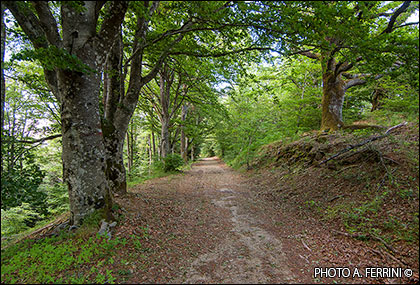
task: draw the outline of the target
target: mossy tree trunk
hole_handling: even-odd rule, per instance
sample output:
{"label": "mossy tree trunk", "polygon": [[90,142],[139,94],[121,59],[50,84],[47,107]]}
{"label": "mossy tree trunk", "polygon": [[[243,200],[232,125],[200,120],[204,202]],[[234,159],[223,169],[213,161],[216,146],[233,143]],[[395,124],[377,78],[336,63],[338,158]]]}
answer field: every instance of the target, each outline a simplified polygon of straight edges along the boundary
{"label": "mossy tree trunk", "polygon": [[[339,49],[335,48],[335,49],[324,51],[320,54],[316,54],[311,52],[300,52],[300,54],[319,61],[321,63],[323,84],[322,103],[322,116],[320,129],[323,131],[335,131],[344,126],[342,111],[346,91],[353,86],[362,85],[366,83],[366,80],[361,77],[352,75],[346,80],[343,79],[345,72],[353,68],[354,64],[362,59],[361,57],[358,58],[352,63],[345,61],[341,61],[337,62],[335,56]],[[331,46],[338,43],[333,39],[329,39]]]}
{"label": "mossy tree trunk", "polygon": [[[5,1],[6,5],[13,15],[37,51],[49,50],[53,52],[58,52],[61,56],[57,58],[53,68],[44,66],[44,72],[48,85],[60,104],[60,112],[62,124],[62,145],[63,176],[68,189],[70,201],[71,223],[77,225],[81,224],[84,218],[96,209],[104,209],[109,220],[111,216],[111,198],[107,181],[105,177],[106,165],[106,154],[99,110],[99,101],[101,73],[106,56],[121,24],[128,6],[126,2],[112,2],[107,8],[106,14],[101,22],[101,28],[97,29],[99,13],[106,3],[97,1],[74,3],[61,2],[61,33],[48,3],[43,1],[33,2],[31,7],[25,3],[19,3],[12,1]],[[74,58],[78,59],[75,64]]]}
{"label": "mossy tree trunk", "polygon": [[323,84],[322,109],[322,113],[321,130],[328,130],[333,131],[338,129],[344,125],[342,115],[342,111],[344,99],[345,92],[344,87],[345,84],[342,78],[340,73],[338,74],[335,72],[336,66],[334,58],[329,60],[332,61],[323,66],[322,74]]}

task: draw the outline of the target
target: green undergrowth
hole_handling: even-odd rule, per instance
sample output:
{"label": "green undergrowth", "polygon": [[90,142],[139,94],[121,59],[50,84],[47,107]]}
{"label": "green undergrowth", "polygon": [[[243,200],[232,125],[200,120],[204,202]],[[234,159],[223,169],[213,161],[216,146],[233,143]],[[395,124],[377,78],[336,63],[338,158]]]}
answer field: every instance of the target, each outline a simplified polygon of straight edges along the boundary
{"label": "green undergrowth", "polygon": [[[328,221],[337,220],[344,226],[345,230],[359,239],[374,239],[378,237],[383,240],[388,244],[403,241],[411,243],[419,243],[419,213],[415,206],[418,203],[419,191],[418,187],[403,187],[395,185],[390,180],[391,185],[385,186],[377,191],[379,184],[371,185],[364,183],[365,189],[362,195],[359,199],[337,199],[339,202],[331,203],[321,209],[320,213],[324,220]],[[414,207],[409,206],[414,204]]]}
{"label": "green undergrowth", "polygon": [[168,176],[172,175],[176,175],[186,171],[190,170],[192,165],[195,161],[189,161],[185,164],[181,166],[177,166],[175,170],[171,170],[165,171],[165,168],[162,162],[158,161],[153,163],[153,165],[147,170],[140,173],[133,173],[128,175],[127,182],[127,187],[132,187],[138,184],[144,183],[144,182],[149,180]]}
{"label": "green undergrowth", "polygon": [[1,277],[2,283],[18,284],[29,283],[74,283],[78,284],[93,283],[107,283],[112,284],[125,279],[131,272],[127,266],[128,264],[118,253],[125,248],[141,249],[143,240],[148,239],[148,228],[144,227],[137,230],[142,234],[138,236],[132,235],[127,238],[116,237],[110,238],[95,233],[98,229],[98,220],[102,215],[94,214],[86,220],[83,226],[74,233],[64,230],[57,236],[34,239],[27,239],[2,250],[1,257]]}
{"label": "green undergrowth", "polygon": [[[342,154],[336,158],[320,165],[325,160],[345,149],[358,144],[374,136],[379,136],[384,130],[363,129],[350,131],[343,131],[327,134],[313,132],[290,143],[279,141],[262,147],[252,165],[257,169],[266,169],[278,173],[276,180],[268,185],[277,185],[266,190],[272,197],[298,211],[305,211],[331,225],[335,225],[337,231],[345,231],[355,238],[368,241],[375,240],[385,245],[395,246],[404,244],[419,245],[419,157],[418,122],[413,122],[396,130],[388,137],[371,142]],[[402,121],[391,121],[395,125]]]}

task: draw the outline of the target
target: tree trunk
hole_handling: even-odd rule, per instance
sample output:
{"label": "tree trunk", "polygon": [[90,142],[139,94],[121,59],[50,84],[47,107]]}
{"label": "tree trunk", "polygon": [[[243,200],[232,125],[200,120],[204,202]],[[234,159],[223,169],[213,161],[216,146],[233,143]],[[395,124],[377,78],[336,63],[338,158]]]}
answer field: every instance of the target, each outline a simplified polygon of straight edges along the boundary
{"label": "tree trunk", "polygon": [[[1,136],[3,135],[4,123],[4,119],[5,99],[5,86],[4,67],[5,44],[6,40],[6,33],[4,19],[4,13],[5,7],[3,3],[1,3]],[[3,168],[3,162],[2,164],[2,170]]]}
{"label": "tree trunk", "polygon": [[130,136],[131,140],[130,149],[130,158],[129,156],[130,162],[130,166],[133,167],[134,163],[134,147],[136,139],[136,136],[134,136],[134,132],[137,130],[135,130],[133,124],[132,126]]}
{"label": "tree trunk", "polygon": [[152,132],[152,142],[153,152],[153,156],[156,156],[156,151],[155,136],[153,130]]}
{"label": "tree trunk", "polygon": [[375,88],[374,93],[373,91],[372,101],[372,105],[371,112],[375,111],[380,109],[382,105],[382,101],[385,96],[385,90],[381,88]]}
{"label": "tree trunk", "polygon": [[188,159],[187,157],[186,146],[185,148],[186,142],[186,138],[183,130],[181,130],[180,146],[180,150],[181,156],[186,163]]}
{"label": "tree trunk", "polygon": [[123,152],[125,136],[127,134],[127,140],[128,138],[128,133],[127,133],[128,125],[121,127],[118,126],[116,122],[116,115],[122,95],[122,55],[122,42],[121,29],[119,32],[119,36],[115,41],[107,58],[105,71],[104,94],[104,117],[102,121],[104,132],[104,141],[107,152],[106,165],[106,177],[112,193],[124,194],[127,192],[126,185],[126,171],[123,158]]}
{"label": "tree trunk", "polygon": [[161,129],[161,157],[164,158],[169,154],[170,150],[170,145],[169,138],[170,140],[169,133],[169,118],[165,116],[163,118],[162,116]]}
{"label": "tree trunk", "polygon": [[188,108],[188,107],[185,103],[182,107],[181,112],[181,129],[180,148],[181,156],[184,160],[186,163],[188,159],[187,156],[186,139],[184,129],[185,126],[184,126],[187,114]]}
{"label": "tree trunk", "polygon": [[130,142],[130,136],[128,131],[127,134],[127,139],[126,137],[127,143],[127,168],[129,174],[131,170],[131,155],[132,157]]}
{"label": "tree trunk", "polygon": [[101,22],[101,27],[98,27],[98,16],[105,3],[97,1],[87,1],[70,4],[63,2],[60,8],[61,24],[60,29],[47,2],[41,1],[34,1],[31,6],[25,3],[17,4],[13,1],[5,1],[6,5],[30,40],[35,49],[48,49],[64,51],[82,63],[71,67],[62,67],[62,62],[66,62],[66,58],[60,59],[61,65],[57,63],[54,69],[44,67],[44,73],[48,84],[61,106],[63,178],[68,188],[70,201],[71,223],[78,225],[82,223],[84,217],[97,209],[104,209],[109,220],[111,216],[111,208],[112,202],[107,181],[105,177],[106,165],[106,154],[100,120],[99,103],[100,81],[106,54],[108,53],[123,20],[128,6],[127,1],[112,2],[107,7]]}
{"label": "tree trunk", "polygon": [[123,156],[123,152],[125,132],[124,130],[116,130],[112,123],[104,126],[104,141],[106,149],[106,178],[109,184],[112,193],[125,194],[127,191],[126,176],[126,172],[124,164]]}
{"label": "tree trunk", "polygon": [[151,136],[149,133],[148,138],[147,144],[148,146],[149,162],[149,169],[152,163],[153,156],[152,149]]}
{"label": "tree trunk", "polygon": [[174,72],[169,69],[168,65],[164,65],[162,70],[160,73],[159,83],[160,93],[161,115],[160,114],[161,126],[161,157],[164,158],[169,154],[170,150],[170,135],[169,131],[170,123],[170,112],[169,108],[170,102],[170,90],[174,77]]}
{"label": "tree trunk", "polygon": [[[341,74],[336,75],[335,70],[335,62],[330,62],[323,67],[323,86],[322,109],[322,113],[321,130],[325,130],[334,131],[338,129],[343,125],[342,114],[342,110],[344,99],[345,92],[343,79],[341,78]],[[334,61],[332,58],[330,61]]]}
{"label": "tree trunk", "polygon": [[[106,156],[104,147],[99,114],[99,76],[95,74],[89,76],[75,72],[67,71],[59,71],[58,76],[62,101],[61,105],[62,139],[63,148],[62,152],[63,168],[63,178],[68,187],[71,213],[71,223],[77,225],[81,223],[84,217],[92,212],[96,209],[105,208],[107,214],[110,215],[111,199],[107,182],[104,175],[105,169],[105,160]],[[91,58],[96,58],[92,54]]]}

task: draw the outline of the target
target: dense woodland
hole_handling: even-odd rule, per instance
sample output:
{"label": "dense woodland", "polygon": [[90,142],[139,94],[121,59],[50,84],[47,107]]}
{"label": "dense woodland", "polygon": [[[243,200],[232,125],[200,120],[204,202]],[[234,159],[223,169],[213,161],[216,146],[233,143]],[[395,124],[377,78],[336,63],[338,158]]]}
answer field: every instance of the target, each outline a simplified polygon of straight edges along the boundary
{"label": "dense woodland", "polygon": [[114,219],[114,197],[124,196],[130,186],[145,180],[181,170],[200,157],[218,156],[235,168],[250,169],[262,146],[280,140],[290,142],[309,132],[332,133],[351,131],[368,134],[372,130],[384,130],[405,121],[418,123],[419,105],[419,50],[418,1],[131,1],[2,1],[1,8],[2,33],[1,146],[2,153],[1,202],[2,243],[30,228],[41,225],[70,210],[70,224],[78,228],[93,211],[101,210],[109,222]]}

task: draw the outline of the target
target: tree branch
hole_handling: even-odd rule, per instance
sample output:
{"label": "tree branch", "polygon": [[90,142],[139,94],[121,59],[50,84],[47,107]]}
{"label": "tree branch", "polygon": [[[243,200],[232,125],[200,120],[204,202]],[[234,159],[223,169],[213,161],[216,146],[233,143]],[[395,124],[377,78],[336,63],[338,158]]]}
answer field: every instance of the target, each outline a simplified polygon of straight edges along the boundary
{"label": "tree branch", "polygon": [[54,134],[56,135],[52,135],[44,138],[33,140],[34,139],[30,140],[17,140],[17,142],[21,143],[32,144],[37,143],[41,143],[45,141],[54,139],[62,136],[62,134]]}
{"label": "tree branch", "polygon": [[128,1],[113,1],[103,21],[98,35],[103,45],[103,52],[107,52],[109,48],[113,45],[115,38],[118,34],[121,24],[124,19],[125,14],[128,8]]}
{"label": "tree branch", "polygon": [[417,25],[420,23],[418,22],[410,22],[396,27],[393,29],[395,30],[399,28],[400,28],[411,25]]}
{"label": "tree branch", "polygon": [[215,57],[220,57],[243,52],[256,50],[259,51],[272,51],[280,53],[279,51],[271,48],[257,47],[247,47],[249,48],[245,48],[231,51],[216,53],[202,54],[198,53],[182,51],[172,52],[169,53],[169,55],[187,55],[196,57],[200,58],[201,57],[212,57],[217,58]]}
{"label": "tree branch", "polygon": [[[46,37],[45,33],[42,27],[44,25],[52,19],[48,19],[52,14],[49,10],[48,5],[41,5],[36,9],[48,9],[48,11],[44,11],[38,16],[45,15],[47,19],[43,19],[42,23],[27,5],[22,4],[15,1],[4,1],[5,5],[10,11],[24,32],[29,38],[35,49],[43,48],[47,49],[49,45],[47,38],[49,38],[53,41],[59,40],[52,30],[52,28],[49,32],[50,35]],[[59,102],[62,102],[58,91],[57,75],[54,70],[48,70],[44,68],[44,72],[46,80],[53,93]]]}
{"label": "tree branch", "polygon": [[393,14],[386,28],[381,34],[390,33],[393,31],[393,27],[399,15],[406,11],[410,5],[411,1],[405,1]]}
{"label": "tree branch", "polygon": [[[352,87],[362,85],[366,83],[367,82],[366,77],[373,76],[369,74],[348,74],[344,73],[343,76],[350,79],[350,80],[345,81],[344,89],[346,90]],[[374,77],[375,80],[377,80],[383,77],[384,76],[383,74],[379,74]]]}
{"label": "tree branch", "polygon": [[356,78],[349,80],[345,83],[344,88],[344,90],[346,90],[352,87],[356,86],[363,85],[367,82],[366,79],[359,78]]}
{"label": "tree branch", "polygon": [[37,12],[41,27],[45,33],[47,37],[48,42],[53,45],[57,47],[61,47],[62,41],[58,31],[58,26],[56,21],[52,14],[47,1],[32,1],[34,7]]}
{"label": "tree branch", "polygon": [[336,75],[340,74],[341,73],[345,72],[353,68],[355,63],[360,62],[363,58],[362,56],[358,56],[360,57],[356,58],[355,62],[350,63],[344,62],[340,62],[337,64]]}
{"label": "tree branch", "polygon": [[299,51],[294,53],[295,54],[300,54],[312,59],[316,59],[316,60],[320,59],[320,55],[318,54],[316,54],[309,51],[311,50],[307,50],[303,51]]}
{"label": "tree branch", "polygon": [[31,41],[35,48],[48,48],[48,43],[44,35],[44,32],[42,28],[41,29],[42,25],[37,17],[27,5],[23,5],[15,1],[4,1],[5,4],[19,24],[24,32],[28,37],[30,41]]}
{"label": "tree branch", "polygon": [[403,123],[399,124],[388,129],[383,135],[377,136],[372,137],[362,142],[355,145],[351,145],[332,156],[320,162],[318,165],[319,166],[324,163],[328,162],[330,160],[334,159],[351,150],[354,149],[358,148],[368,143],[372,142],[376,140],[381,139],[389,135],[394,129],[407,125],[407,121]]}

